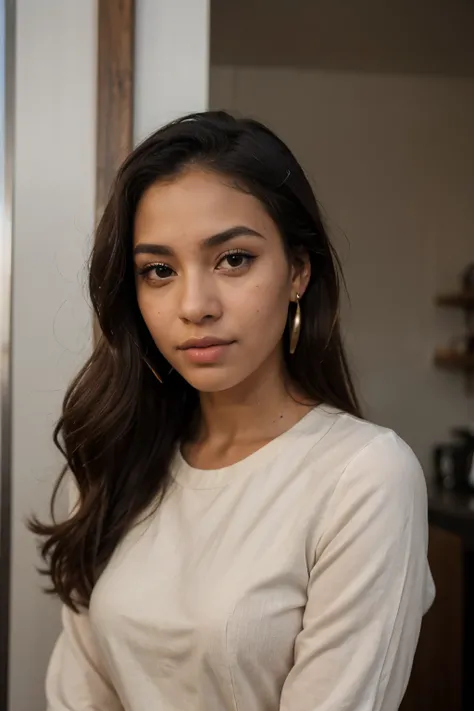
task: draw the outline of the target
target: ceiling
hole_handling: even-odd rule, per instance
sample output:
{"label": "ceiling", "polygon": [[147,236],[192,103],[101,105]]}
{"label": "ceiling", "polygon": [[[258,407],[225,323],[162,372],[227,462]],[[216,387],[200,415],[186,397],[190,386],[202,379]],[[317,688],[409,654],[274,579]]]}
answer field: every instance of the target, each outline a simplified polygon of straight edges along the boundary
{"label": "ceiling", "polygon": [[408,73],[427,73],[460,76],[474,76],[474,0],[211,0],[211,62],[216,65],[299,66],[331,70]]}

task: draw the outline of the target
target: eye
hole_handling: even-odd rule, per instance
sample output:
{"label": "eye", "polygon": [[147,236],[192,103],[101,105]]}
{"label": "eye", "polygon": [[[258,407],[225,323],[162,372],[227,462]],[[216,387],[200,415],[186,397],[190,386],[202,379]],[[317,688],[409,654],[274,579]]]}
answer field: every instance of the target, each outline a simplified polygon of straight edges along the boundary
{"label": "eye", "polygon": [[162,263],[155,263],[153,264],[149,264],[145,266],[138,269],[138,275],[143,278],[150,282],[156,282],[165,280],[173,276],[175,272],[169,265]]}
{"label": "eye", "polygon": [[242,250],[235,249],[222,256],[218,264],[218,270],[226,270],[232,272],[240,271],[249,267],[256,257]]}

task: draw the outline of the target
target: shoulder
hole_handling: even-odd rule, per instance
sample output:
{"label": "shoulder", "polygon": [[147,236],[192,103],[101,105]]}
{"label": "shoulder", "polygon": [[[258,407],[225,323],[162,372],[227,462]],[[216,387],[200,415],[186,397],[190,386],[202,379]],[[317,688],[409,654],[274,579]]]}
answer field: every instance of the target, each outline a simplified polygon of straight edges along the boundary
{"label": "shoulder", "polygon": [[407,443],[392,430],[380,426],[330,408],[323,408],[315,415],[331,424],[313,452],[319,462],[324,462],[324,470],[331,473],[332,500],[336,501],[347,500],[356,500],[369,498],[374,502],[384,502],[389,509],[411,506],[417,499],[423,507],[426,496],[425,479],[419,461]]}
{"label": "shoulder", "polygon": [[365,437],[361,436],[361,446],[355,450],[341,474],[341,480],[348,485],[359,485],[370,491],[372,489],[384,492],[388,496],[397,495],[403,499],[410,497],[416,490],[425,488],[425,478],[420,464],[415,454],[406,442],[396,433],[391,430],[370,424],[364,431]]}

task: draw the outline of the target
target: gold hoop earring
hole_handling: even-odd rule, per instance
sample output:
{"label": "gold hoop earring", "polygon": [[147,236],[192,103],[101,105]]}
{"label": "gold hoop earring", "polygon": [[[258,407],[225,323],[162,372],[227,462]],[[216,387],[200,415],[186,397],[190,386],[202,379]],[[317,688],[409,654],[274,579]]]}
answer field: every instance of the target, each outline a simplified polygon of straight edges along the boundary
{"label": "gold hoop earring", "polygon": [[295,352],[298,344],[301,330],[301,316],[300,295],[296,293],[296,309],[294,317],[291,325],[290,332],[290,346],[289,351],[292,356]]}

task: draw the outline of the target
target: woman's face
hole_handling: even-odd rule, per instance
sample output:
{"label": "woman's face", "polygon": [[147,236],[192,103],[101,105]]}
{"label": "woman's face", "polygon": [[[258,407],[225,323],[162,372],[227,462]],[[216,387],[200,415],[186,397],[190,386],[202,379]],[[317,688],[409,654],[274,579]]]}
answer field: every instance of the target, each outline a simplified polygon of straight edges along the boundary
{"label": "woman's face", "polygon": [[232,388],[245,381],[258,371],[282,362],[281,341],[288,315],[289,302],[305,290],[309,276],[309,263],[297,268],[289,264],[279,232],[259,200],[231,186],[223,176],[197,169],[190,169],[172,181],[153,185],[144,193],[137,210],[134,227],[134,254],[138,304],[145,322],[158,349],[169,362],[193,387],[202,392],[218,392]]}

